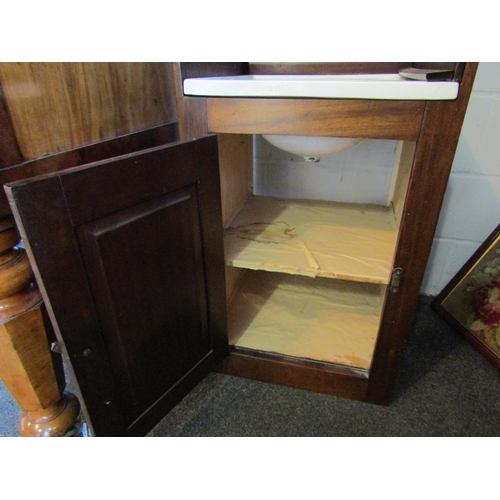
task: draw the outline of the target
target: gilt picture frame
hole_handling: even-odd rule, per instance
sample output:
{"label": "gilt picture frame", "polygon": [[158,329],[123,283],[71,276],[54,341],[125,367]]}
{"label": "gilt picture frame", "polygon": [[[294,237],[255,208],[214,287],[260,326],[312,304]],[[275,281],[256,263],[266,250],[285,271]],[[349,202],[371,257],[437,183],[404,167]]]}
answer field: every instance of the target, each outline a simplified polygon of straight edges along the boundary
{"label": "gilt picture frame", "polygon": [[494,230],[442,291],[433,301],[431,305],[444,319],[459,331],[470,344],[500,371],[500,224]]}

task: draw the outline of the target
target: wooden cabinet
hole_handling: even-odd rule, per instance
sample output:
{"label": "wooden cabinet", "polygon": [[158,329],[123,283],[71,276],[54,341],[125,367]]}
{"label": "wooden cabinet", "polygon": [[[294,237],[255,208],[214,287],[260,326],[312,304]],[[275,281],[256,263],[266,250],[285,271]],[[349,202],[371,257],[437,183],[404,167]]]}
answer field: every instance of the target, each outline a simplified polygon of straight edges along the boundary
{"label": "wooden cabinet", "polygon": [[[456,101],[407,101],[193,98],[182,95],[182,77],[245,72],[249,67],[230,63],[213,72],[213,66],[174,65],[180,132],[185,141],[13,184],[6,188],[57,334],[63,344],[80,388],[86,414],[97,435],[138,435],[146,432],[213,367],[227,373],[380,404],[389,404],[407,333],[410,326],[477,65],[467,63]],[[399,140],[391,206],[385,208],[318,201],[284,200],[252,195],[252,134],[258,133],[358,137]]]}
{"label": "wooden cabinet", "polygon": [[[452,162],[476,69],[476,64],[444,64],[461,83],[457,99],[450,101],[343,99],[316,99],[193,97],[182,95],[183,77],[208,76],[206,65],[183,63],[175,68],[181,135],[193,136],[207,132],[219,135],[225,239],[230,355],[224,362],[222,370],[226,373],[382,404],[389,404],[406,337],[412,320]],[[398,140],[392,191],[388,208],[300,200],[281,200],[256,196],[252,189],[251,161],[242,160],[248,148],[244,141],[253,134],[271,134],[352,137]],[[341,73],[347,68],[342,64],[278,65],[253,63],[248,71],[274,73]],[[390,68],[367,64],[349,68],[347,72],[394,72],[412,63],[396,63]]]}

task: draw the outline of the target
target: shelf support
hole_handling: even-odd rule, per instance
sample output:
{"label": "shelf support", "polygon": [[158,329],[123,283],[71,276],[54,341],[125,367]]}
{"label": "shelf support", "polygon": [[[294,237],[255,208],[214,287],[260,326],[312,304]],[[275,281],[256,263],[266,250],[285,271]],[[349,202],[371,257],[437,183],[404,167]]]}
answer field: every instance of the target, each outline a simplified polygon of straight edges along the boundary
{"label": "shelf support", "polygon": [[398,293],[399,292],[402,278],[404,272],[402,268],[395,268],[393,271],[391,280],[390,285],[390,291],[394,293]]}

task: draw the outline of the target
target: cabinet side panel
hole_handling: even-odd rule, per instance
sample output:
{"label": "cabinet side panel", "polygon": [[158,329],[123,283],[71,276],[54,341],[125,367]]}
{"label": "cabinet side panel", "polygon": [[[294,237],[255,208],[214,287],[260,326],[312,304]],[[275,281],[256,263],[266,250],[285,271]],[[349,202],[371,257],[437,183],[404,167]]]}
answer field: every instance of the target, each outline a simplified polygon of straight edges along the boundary
{"label": "cabinet side panel", "polygon": [[402,217],[404,204],[408,187],[411,170],[416,144],[415,142],[403,142],[401,147],[402,147],[399,163],[397,167],[397,173],[395,181],[393,198],[392,201],[395,215],[398,226],[400,225]]}
{"label": "cabinet side panel", "polygon": [[218,138],[222,207],[223,226],[227,227],[231,221],[242,208],[248,197],[251,186],[252,166],[252,135],[220,134]]}
{"label": "cabinet side panel", "polygon": [[439,101],[427,103],[421,134],[417,142],[407,193],[405,198],[399,234],[399,241],[393,266],[402,268],[404,272],[398,294],[389,292],[370,372],[370,379],[367,397],[368,401],[386,405],[390,400],[406,339],[417,303],[420,289],[447,183],[477,67],[477,63],[467,63],[457,101]]}

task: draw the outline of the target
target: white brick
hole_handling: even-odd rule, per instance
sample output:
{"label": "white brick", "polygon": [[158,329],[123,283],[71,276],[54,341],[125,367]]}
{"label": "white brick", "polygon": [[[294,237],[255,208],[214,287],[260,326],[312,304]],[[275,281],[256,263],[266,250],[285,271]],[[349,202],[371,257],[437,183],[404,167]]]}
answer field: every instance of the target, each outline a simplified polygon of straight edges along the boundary
{"label": "white brick", "polygon": [[482,242],[500,222],[500,176],[487,176],[464,174],[451,174],[436,232],[437,236],[448,238],[478,241]]}
{"label": "white brick", "polygon": [[254,183],[254,194],[279,197],[329,200],[342,202],[386,204],[397,141],[365,140],[351,150],[322,158],[319,163],[307,163],[300,157],[279,150],[257,135],[255,142],[256,153]]}
{"label": "white brick", "polygon": [[489,175],[500,175],[500,94],[479,93],[472,96],[469,103],[452,168],[453,172],[465,172]]}
{"label": "white brick", "polygon": [[481,242],[454,240],[435,238],[421,289],[421,293],[432,295],[437,295],[445,287],[479,247]]}

